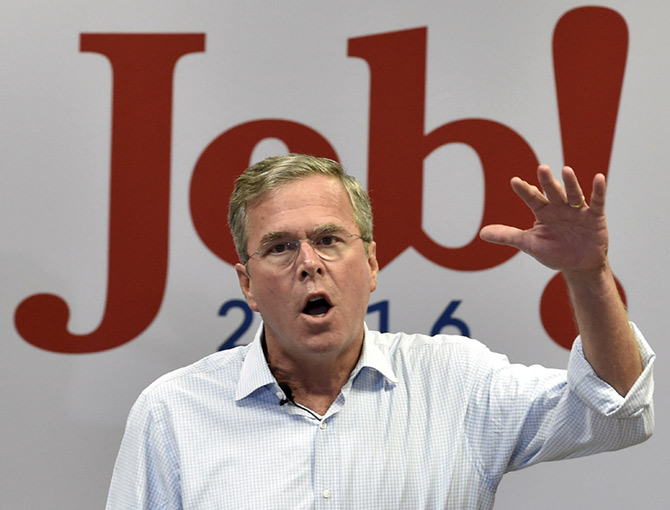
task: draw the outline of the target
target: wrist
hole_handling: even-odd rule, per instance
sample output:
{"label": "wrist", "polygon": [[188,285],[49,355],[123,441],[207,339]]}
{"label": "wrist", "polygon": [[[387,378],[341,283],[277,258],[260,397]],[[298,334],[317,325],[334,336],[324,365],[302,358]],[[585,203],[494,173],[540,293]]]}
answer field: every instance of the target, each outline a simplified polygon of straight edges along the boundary
{"label": "wrist", "polygon": [[579,297],[591,299],[608,299],[613,295],[621,296],[617,284],[608,262],[606,260],[602,266],[590,270],[568,271],[563,271],[562,275],[566,284],[570,297],[574,299]]}

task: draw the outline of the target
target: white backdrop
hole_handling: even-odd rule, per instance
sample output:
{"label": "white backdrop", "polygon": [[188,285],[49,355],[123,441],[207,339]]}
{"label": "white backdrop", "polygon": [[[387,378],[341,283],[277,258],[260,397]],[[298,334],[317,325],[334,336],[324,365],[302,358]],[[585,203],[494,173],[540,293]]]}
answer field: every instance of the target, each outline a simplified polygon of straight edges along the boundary
{"label": "white backdrop", "polygon": [[[380,132],[391,139],[405,127],[401,111],[422,112],[425,134],[459,119],[488,119],[514,131],[538,159],[559,169],[564,160],[552,56],[552,33],[563,15],[583,4],[573,1],[339,1],[181,1],[13,0],[0,6],[0,239],[0,328],[1,335],[0,508],[33,509],[102,508],[128,411],[141,390],[159,375],[213,353],[244,321],[240,308],[220,316],[221,305],[241,298],[233,268],[203,241],[228,234],[213,216],[196,219],[190,202],[196,166],[208,145],[231,128],[267,118],[299,123],[328,141],[346,168],[366,185],[374,172],[380,190],[386,175],[417,183],[421,173],[372,165],[385,150],[405,151],[377,140]],[[627,61],[607,174],[612,266],[626,293],[630,313],[657,352],[656,436],[639,447],[616,453],[538,466],[504,478],[495,508],[668,508],[662,490],[667,482],[667,459],[670,449],[666,423],[670,405],[665,361],[668,351],[661,322],[667,303],[665,257],[668,250],[667,156],[670,38],[667,2],[619,0],[601,4],[619,13],[628,27]],[[370,312],[369,326],[428,333],[449,304],[472,335],[518,362],[564,367],[568,353],[545,332],[539,311],[540,298],[553,273],[521,255],[469,271],[434,261],[414,241],[417,235],[385,213],[376,226],[384,240],[403,239],[398,253],[389,256],[370,304],[386,303],[388,313]],[[425,157],[421,201],[390,201],[400,219],[421,204],[421,226],[434,243],[456,249],[468,245],[478,230],[485,204],[496,200],[482,189],[486,180],[477,152],[466,144],[450,142]],[[150,228],[136,244],[156,249],[148,255],[126,239],[121,250],[132,261],[143,261],[147,270],[168,261],[164,294],[158,293],[155,317],[143,308],[132,280],[115,287],[119,317],[108,317],[103,335],[110,254],[110,217],[124,210],[124,192],[110,198],[110,182],[125,169],[120,142],[142,140],[139,150],[164,171],[153,182],[162,186],[139,188],[128,226],[157,218],[170,228],[166,239]],[[111,51],[85,49],[100,42],[99,34],[117,34],[116,43],[136,34],[193,34],[190,49],[179,49],[173,76],[143,75],[140,68],[111,67]],[[125,76],[131,90],[143,89],[138,77],[174,84],[167,118],[147,113],[153,94],[126,107],[127,126],[116,118],[119,141],[113,142],[112,77]],[[20,319],[19,303],[42,292],[59,295],[69,306],[69,340],[59,343],[39,328],[54,324],[52,307],[40,308]],[[381,71],[356,52],[375,37],[386,70],[401,72],[409,62],[427,68],[404,88],[380,81]],[[250,161],[288,149],[279,139],[283,123],[273,137],[259,142],[251,153],[233,145],[230,159]],[[392,33],[420,38],[425,28],[426,54],[396,55],[391,47]],[[400,96],[425,80],[425,105],[407,104]],[[371,83],[401,95],[384,95],[386,120],[371,119],[371,109],[382,100]],[[149,319],[127,342],[118,332],[141,316]],[[586,133],[579,154],[590,153],[590,136],[608,138],[601,133]],[[249,342],[259,318],[255,318],[238,343]],[[149,171],[131,158],[135,175]],[[214,229],[204,236],[199,230],[205,222]],[[516,169],[500,168],[506,181]],[[589,119],[587,107],[576,118]]]}

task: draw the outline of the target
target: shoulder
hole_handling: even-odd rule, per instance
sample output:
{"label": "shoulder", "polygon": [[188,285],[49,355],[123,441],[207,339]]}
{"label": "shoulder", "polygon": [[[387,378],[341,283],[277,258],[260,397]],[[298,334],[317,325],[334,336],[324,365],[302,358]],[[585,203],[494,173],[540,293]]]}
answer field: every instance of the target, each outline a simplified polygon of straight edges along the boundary
{"label": "shoulder", "polygon": [[141,405],[152,408],[169,406],[182,401],[191,399],[196,395],[200,398],[234,392],[238,381],[241,368],[250,346],[246,345],[211,354],[191,364],[169,372],[157,379],[142,391],[135,406]]}
{"label": "shoulder", "polygon": [[458,378],[469,377],[477,378],[497,367],[509,365],[506,356],[492,352],[481,342],[471,338],[455,335],[447,335],[443,334],[432,336],[422,334],[392,333],[382,333],[374,331],[369,331],[369,338],[387,358],[397,373],[398,369],[425,374],[434,372],[436,376],[443,377],[449,374],[458,374]]}
{"label": "shoulder", "polygon": [[490,352],[484,344],[477,340],[467,337],[455,335],[439,335],[431,336],[423,334],[408,334],[403,332],[391,333],[382,333],[375,331],[369,331],[370,340],[390,356],[407,355],[420,358],[425,356],[456,355],[461,355],[469,357],[478,356]]}

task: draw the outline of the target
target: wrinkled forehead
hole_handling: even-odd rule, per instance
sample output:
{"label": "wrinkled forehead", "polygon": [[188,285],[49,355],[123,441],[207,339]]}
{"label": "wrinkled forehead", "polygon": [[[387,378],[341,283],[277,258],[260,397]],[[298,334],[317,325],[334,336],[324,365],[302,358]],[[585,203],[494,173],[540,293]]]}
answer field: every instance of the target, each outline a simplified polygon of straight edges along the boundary
{"label": "wrinkled forehead", "polygon": [[286,183],[264,193],[250,202],[247,207],[247,230],[250,237],[263,232],[274,231],[292,232],[293,230],[304,232],[312,230],[322,225],[339,225],[346,229],[355,227],[354,211],[348,194],[344,186],[337,178],[321,175],[315,175]]}
{"label": "wrinkled forehead", "polygon": [[280,183],[263,192],[248,202],[246,209],[248,214],[253,210],[262,208],[271,203],[275,207],[290,209],[304,203],[313,202],[317,199],[339,202],[340,210],[353,213],[353,207],[348,193],[343,183],[335,177],[326,175],[316,174]]}

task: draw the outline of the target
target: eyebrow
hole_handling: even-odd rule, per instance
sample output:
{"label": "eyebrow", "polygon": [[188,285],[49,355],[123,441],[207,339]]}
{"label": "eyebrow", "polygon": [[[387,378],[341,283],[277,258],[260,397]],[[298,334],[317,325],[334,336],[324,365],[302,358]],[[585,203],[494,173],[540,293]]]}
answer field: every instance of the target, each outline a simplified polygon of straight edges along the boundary
{"label": "eyebrow", "polygon": [[318,235],[330,233],[339,233],[346,232],[345,228],[339,225],[335,224],[327,224],[319,226],[315,229],[313,235]]}
{"label": "eyebrow", "polygon": [[266,234],[261,238],[260,242],[260,246],[282,239],[289,239],[293,237],[288,232],[280,231],[275,232],[271,232]]}
{"label": "eyebrow", "polygon": [[[271,243],[278,240],[292,240],[298,237],[285,231],[276,231],[274,232],[270,232],[266,234],[261,238],[260,243],[261,246]],[[308,237],[309,237],[331,233],[337,233],[346,232],[345,228],[336,224],[324,224],[316,227]]]}

